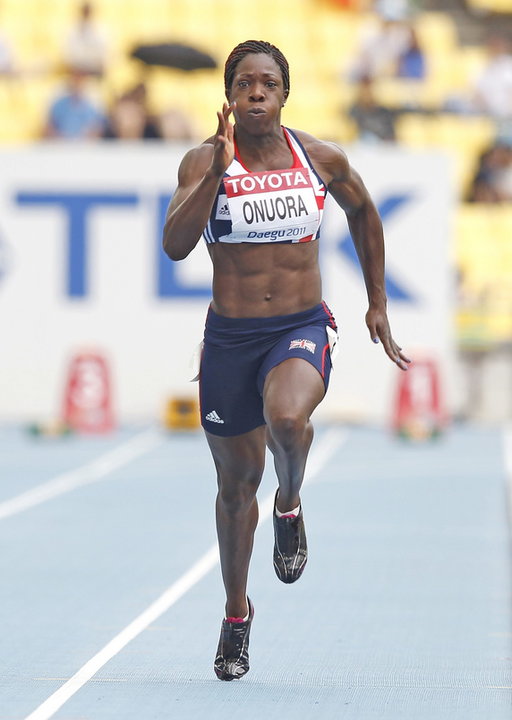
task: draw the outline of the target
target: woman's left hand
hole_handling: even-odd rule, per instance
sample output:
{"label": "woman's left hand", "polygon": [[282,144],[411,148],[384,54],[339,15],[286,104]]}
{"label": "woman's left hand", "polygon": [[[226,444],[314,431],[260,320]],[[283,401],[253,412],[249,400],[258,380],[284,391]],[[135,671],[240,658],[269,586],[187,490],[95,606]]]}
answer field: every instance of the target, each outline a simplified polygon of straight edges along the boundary
{"label": "woman's left hand", "polygon": [[366,314],[366,323],[369,330],[371,339],[375,343],[381,342],[388,357],[402,370],[406,371],[411,360],[402,352],[402,348],[395,342],[391,334],[389,323],[385,309],[371,307]]}

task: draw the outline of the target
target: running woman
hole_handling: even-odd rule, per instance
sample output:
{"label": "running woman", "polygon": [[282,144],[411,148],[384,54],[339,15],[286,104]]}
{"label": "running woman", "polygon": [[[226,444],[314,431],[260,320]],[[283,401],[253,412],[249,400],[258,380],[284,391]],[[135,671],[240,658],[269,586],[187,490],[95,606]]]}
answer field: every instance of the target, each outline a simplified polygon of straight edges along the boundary
{"label": "running woman", "polygon": [[225,62],[225,98],[215,134],[185,155],[179,168],[178,187],[169,207],[163,234],[164,250],[174,261],[185,259],[203,236],[213,264],[213,297],[207,315],[200,371],[201,420],[217,471],[216,522],[226,603],[214,668],[221,681],[241,678],[249,669],[248,643],[254,608],[247,594],[248,570],[258,516],[256,493],[263,474],[266,446],[272,451],[278,483],[274,508],[274,569],[281,582],[293,583],[301,576],[308,557],[300,491],[313,432],[310,416],[326,394],[330,373],[332,348],[336,341],[336,323],[323,299],[318,259],[318,239],[325,197],[328,191],[345,212],[361,264],[369,302],[366,321],[373,342],[381,342],[386,354],[403,371],[410,362],[392,337],[387,316],[384,277],[384,246],[382,222],[363,182],[337,144],[321,141],[305,132],[282,127],[280,115],[290,92],[289,64],[280,50],[268,42],[248,40],[235,47]]}

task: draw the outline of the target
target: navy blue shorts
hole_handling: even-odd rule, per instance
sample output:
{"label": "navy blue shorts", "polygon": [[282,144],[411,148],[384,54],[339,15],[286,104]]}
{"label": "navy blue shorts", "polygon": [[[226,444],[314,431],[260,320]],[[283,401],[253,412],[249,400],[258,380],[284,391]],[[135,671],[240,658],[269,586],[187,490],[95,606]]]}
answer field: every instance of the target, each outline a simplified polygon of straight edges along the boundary
{"label": "navy blue shorts", "polygon": [[316,367],[321,375],[327,391],[331,368],[331,362],[326,325],[337,330],[334,318],[324,302],[306,311],[289,315],[260,318],[228,318],[217,314],[210,308],[207,316],[200,372],[200,396],[201,422],[205,430],[216,435],[228,437],[248,432],[264,424],[262,392],[266,376],[272,368],[289,358],[302,358]]}

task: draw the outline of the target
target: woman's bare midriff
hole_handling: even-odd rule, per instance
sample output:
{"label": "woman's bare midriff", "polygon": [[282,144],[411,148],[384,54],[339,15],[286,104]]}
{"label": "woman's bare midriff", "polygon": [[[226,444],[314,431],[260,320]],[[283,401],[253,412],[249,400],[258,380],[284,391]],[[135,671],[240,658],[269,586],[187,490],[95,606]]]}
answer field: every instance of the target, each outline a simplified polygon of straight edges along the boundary
{"label": "woman's bare midriff", "polygon": [[290,314],[304,311],[318,304],[322,298],[322,292],[318,256],[318,241],[304,243],[290,244],[275,243],[255,244],[244,243],[238,244],[217,243],[208,247],[214,268],[212,309],[218,314],[226,317],[267,317]]}

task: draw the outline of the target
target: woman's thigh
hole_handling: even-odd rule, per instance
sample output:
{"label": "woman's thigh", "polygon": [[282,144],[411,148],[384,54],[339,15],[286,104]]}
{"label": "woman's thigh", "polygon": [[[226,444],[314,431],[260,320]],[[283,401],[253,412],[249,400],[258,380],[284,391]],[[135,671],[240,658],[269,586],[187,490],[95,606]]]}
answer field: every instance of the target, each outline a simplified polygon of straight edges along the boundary
{"label": "woman's thigh", "polygon": [[259,485],[265,464],[265,426],[262,425],[252,431],[238,435],[227,437],[223,437],[206,432],[205,435],[216,466],[219,484],[239,484],[248,482]]}
{"label": "woman's thigh", "polygon": [[314,365],[300,358],[290,358],[277,365],[270,370],[265,380],[263,391],[264,415],[267,423],[271,425],[274,419],[285,417],[308,420],[314,410],[325,396],[325,387],[324,380]]}

